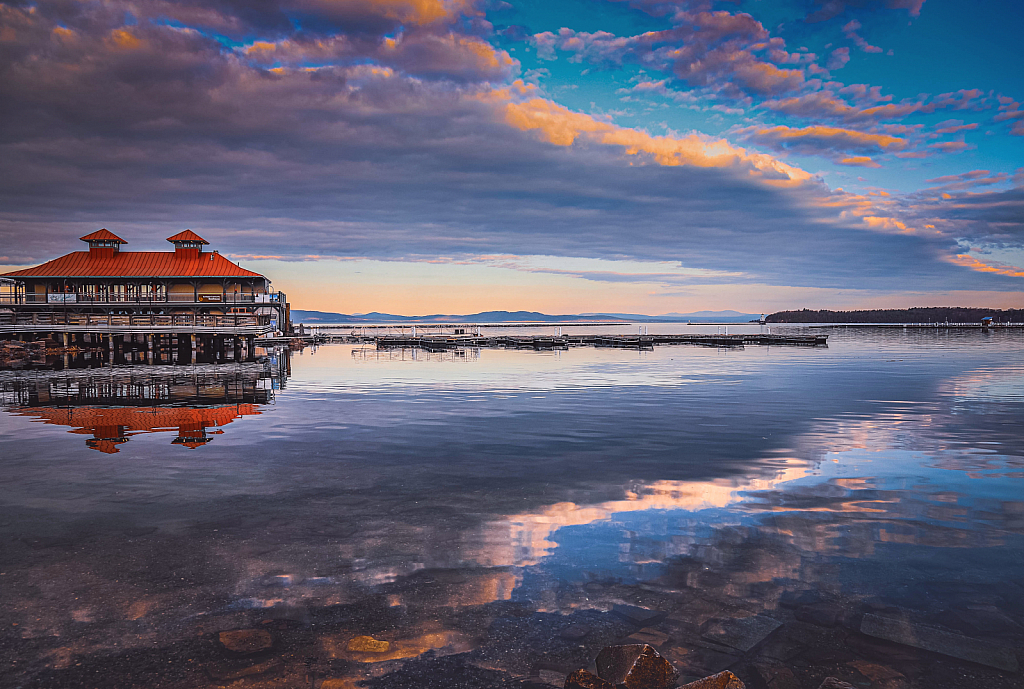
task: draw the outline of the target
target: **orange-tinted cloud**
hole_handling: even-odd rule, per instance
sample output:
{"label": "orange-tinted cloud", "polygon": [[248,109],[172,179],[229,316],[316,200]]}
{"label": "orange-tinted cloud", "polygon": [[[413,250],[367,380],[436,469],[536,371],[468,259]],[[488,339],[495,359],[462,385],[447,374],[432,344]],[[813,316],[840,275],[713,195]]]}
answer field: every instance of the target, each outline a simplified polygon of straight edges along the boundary
{"label": "orange-tinted cloud", "polygon": [[1024,269],[997,263],[986,263],[968,254],[958,254],[950,259],[951,263],[981,272],[1024,278]]}
{"label": "orange-tinted cloud", "polygon": [[876,162],[871,158],[867,156],[852,156],[843,158],[837,161],[840,164],[850,166],[856,166],[874,168],[878,168],[882,166]]}
{"label": "orange-tinted cloud", "polygon": [[505,121],[511,126],[525,131],[536,130],[547,142],[568,147],[581,138],[606,145],[621,146],[627,155],[647,155],[660,165],[673,166],[686,165],[700,167],[736,167],[744,169],[750,174],[769,182],[795,184],[811,179],[809,173],[762,154],[752,154],[721,139],[714,140],[693,134],[685,137],[653,136],[638,130],[621,127],[569,109],[543,98],[533,98],[524,102],[507,103],[504,112]]}

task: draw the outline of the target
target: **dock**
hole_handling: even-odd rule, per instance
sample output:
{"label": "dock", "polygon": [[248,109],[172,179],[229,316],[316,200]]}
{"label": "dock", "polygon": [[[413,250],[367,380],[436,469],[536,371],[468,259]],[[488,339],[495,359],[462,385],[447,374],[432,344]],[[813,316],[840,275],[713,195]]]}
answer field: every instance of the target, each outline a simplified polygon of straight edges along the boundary
{"label": "dock", "polygon": [[415,334],[380,334],[310,335],[281,339],[281,344],[312,344],[345,343],[374,344],[378,349],[415,348],[436,352],[464,348],[491,348],[543,350],[585,346],[638,349],[650,349],[658,345],[690,345],[714,347],[742,347],[746,345],[827,346],[828,334],[799,335],[755,333],[745,334],[672,334],[616,335],[589,334],[555,335]]}

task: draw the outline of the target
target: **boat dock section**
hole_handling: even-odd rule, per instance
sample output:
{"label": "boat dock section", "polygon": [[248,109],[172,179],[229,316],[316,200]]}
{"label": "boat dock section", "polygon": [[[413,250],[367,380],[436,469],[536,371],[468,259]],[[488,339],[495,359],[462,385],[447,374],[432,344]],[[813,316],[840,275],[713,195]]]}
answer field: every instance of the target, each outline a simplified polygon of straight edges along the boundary
{"label": "boat dock section", "polygon": [[788,335],[758,333],[746,334],[692,334],[604,335],[599,334],[545,335],[426,334],[418,335],[403,333],[378,335],[370,334],[320,335],[291,338],[285,341],[311,343],[350,343],[373,344],[379,349],[406,348],[418,348],[430,351],[441,351],[464,348],[565,349],[569,347],[588,346],[649,349],[657,345],[692,345],[722,347],[741,347],[745,345],[775,345],[826,346],[828,334]]}

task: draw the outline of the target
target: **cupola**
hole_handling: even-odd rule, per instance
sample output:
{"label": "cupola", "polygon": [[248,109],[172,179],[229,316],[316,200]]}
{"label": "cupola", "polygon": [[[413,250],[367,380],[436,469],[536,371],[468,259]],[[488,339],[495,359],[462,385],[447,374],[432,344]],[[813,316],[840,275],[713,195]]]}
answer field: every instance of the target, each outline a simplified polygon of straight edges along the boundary
{"label": "cupola", "polygon": [[166,239],[175,246],[175,258],[182,258],[197,259],[202,251],[202,246],[210,243],[190,230],[187,229]]}
{"label": "cupola", "polygon": [[101,258],[113,258],[119,251],[119,245],[127,242],[106,229],[102,229],[82,237],[80,239],[88,244],[89,248],[90,257]]}

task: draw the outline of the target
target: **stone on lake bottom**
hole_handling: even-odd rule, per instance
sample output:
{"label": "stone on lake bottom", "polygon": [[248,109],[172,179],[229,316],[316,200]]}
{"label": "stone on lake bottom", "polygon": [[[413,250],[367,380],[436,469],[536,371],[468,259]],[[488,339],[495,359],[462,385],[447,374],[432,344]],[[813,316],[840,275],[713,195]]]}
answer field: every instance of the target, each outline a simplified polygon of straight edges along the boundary
{"label": "stone on lake bottom", "polygon": [[667,613],[638,606],[619,604],[615,604],[612,608],[611,612],[634,624],[641,627],[650,625],[666,617]]}
{"label": "stone on lake bottom", "polygon": [[867,635],[886,640],[1011,672],[1017,672],[1019,667],[1015,654],[1009,649],[924,625],[916,624],[905,620],[885,617],[867,613],[862,621],[861,632]]}
{"label": "stone on lake bottom", "polygon": [[801,686],[794,673],[790,668],[780,665],[775,665],[764,663],[755,663],[754,666],[760,676],[769,689],[800,689]]}
{"label": "stone on lake bottom", "polygon": [[893,668],[868,661],[862,660],[855,660],[847,663],[847,665],[854,668],[862,675],[873,682],[878,682],[890,679],[899,679],[904,678],[903,674]]}
{"label": "stone on lake bottom", "polygon": [[615,689],[615,685],[594,675],[585,669],[580,669],[567,676],[564,685],[564,689]]}
{"label": "stone on lake bottom", "polygon": [[682,686],[678,689],[745,689],[745,684],[735,675],[731,672],[726,671],[691,682]]}
{"label": "stone on lake bottom", "polygon": [[220,681],[232,681],[244,678],[268,674],[282,669],[284,665],[280,658],[272,658],[258,663],[247,665],[240,665],[221,663],[214,663],[205,668],[207,673],[212,679]]}
{"label": "stone on lake bottom", "polygon": [[646,644],[632,644],[626,645],[605,647],[599,654],[596,660],[599,677],[616,685],[625,685],[626,689],[668,689],[676,684],[678,674],[673,666],[651,646]]}
{"label": "stone on lake bottom", "polygon": [[819,685],[818,689],[857,689],[854,685],[850,684],[835,677],[828,677]]}
{"label": "stone on lake bottom", "polygon": [[673,646],[663,649],[663,655],[677,668],[689,675],[698,677],[718,673],[733,665],[740,660],[740,655],[727,653],[693,645],[688,647],[680,646]]}
{"label": "stone on lake bottom", "polygon": [[245,655],[259,652],[270,648],[273,644],[273,639],[268,631],[261,629],[237,629],[235,630],[223,631],[219,633],[218,640],[223,647],[234,653]]}
{"label": "stone on lake bottom", "polygon": [[354,680],[346,678],[327,678],[320,684],[319,689],[360,689]]}
{"label": "stone on lake bottom", "polygon": [[575,623],[569,625],[561,630],[559,634],[560,638],[571,641],[577,641],[587,636],[590,632],[590,628],[588,626],[581,624]]}
{"label": "stone on lake bottom", "polygon": [[656,647],[660,647],[668,642],[670,638],[668,634],[654,628],[646,627],[635,632],[626,638],[625,642],[629,644],[647,644]]}
{"label": "stone on lake bottom", "polygon": [[348,640],[348,650],[360,653],[386,653],[391,650],[391,646],[390,642],[384,641],[379,641],[371,636],[355,636]]}
{"label": "stone on lake bottom", "polygon": [[719,620],[712,622],[706,631],[702,634],[703,638],[746,652],[761,642],[782,625],[780,621],[764,616],[756,615],[750,617]]}

